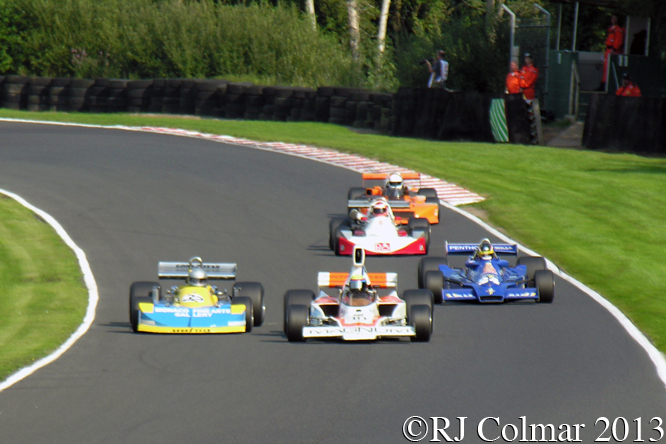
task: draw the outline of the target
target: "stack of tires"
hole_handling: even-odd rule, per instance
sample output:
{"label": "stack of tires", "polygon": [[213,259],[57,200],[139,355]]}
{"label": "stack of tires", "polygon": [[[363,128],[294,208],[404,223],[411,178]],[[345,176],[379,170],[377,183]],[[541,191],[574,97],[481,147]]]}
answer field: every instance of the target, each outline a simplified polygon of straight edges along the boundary
{"label": "stack of tires", "polygon": [[52,79],[47,77],[30,77],[29,87],[28,104],[27,109],[30,111],[48,111],[49,107],[49,98],[50,84]]}
{"label": "stack of tires", "polygon": [[218,88],[221,84],[228,83],[223,80],[198,80],[196,83],[196,90],[195,113],[196,115],[205,116],[211,116],[215,115],[215,111],[218,106],[218,98],[217,94]]}
{"label": "stack of tires", "polygon": [[17,110],[23,109],[27,109],[29,92],[29,82],[30,78],[25,76],[20,76],[10,75],[5,77],[2,87],[2,106],[6,108]]}
{"label": "stack of tires", "polygon": [[287,118],[288,121],[313,121],[315,117],[316,97],[317,91],[309,88],[294,88],[292,95],[292,106],[290,114]]}
{"label": "stack of tires", "polygon": [[246,88],[245,99],[245,108],[244,119],[249,120],[260,120],[265,106],[265,97],[263,93],[265,86],[253,85]]}
{"label": "stack of tires", "polygon": [[345,88],[334,88],[334,95],[330,96],[330,101],[329,116],[328,123],[331,123],[341,125],[346,125],[347,121],[347,107],[348,97],[340,94],[345,92]]}
{"label": "stack of tires", "polygon": [[89,110],[90,106],[91,87],[95,84],[95,80],[85,79],[71,79],[69,87],[69,105],[68,110],[74,112],[83,112]]}
{"label": "stack of tires", "polygon": [[166,85],[164,89],[162,112],[168,114],[178,114],[180,110],[180,88],[182,81],[181,79],[166,79]]}
{"label": "stack of tires", "polygon": [[228,83],[223,83],[218,86],[215,93],[215,106],[213,115],[220,118],[224,118],[226,115],[226,97],[227,93]]}
{"label": "stack of tires", "polygon": [[52,111],[69,111],[69,93],[71,78],[55,78],[51,80],[49,95],[49,109]]}
{"label": "stack of tires", "polygon": [[318,87],[315,102],[315,120],[319,122],[328,122],[330,117],[331,98],[334,94],[334,87]]}
{"label": "stack of tires", "polygon": [[127,91],[128,101],[127,112],[135,113],[146,112],[150,109],[154,80],[136,80],[127,82]]}
{"label": "stack of tires", "polygon": [[163,105],[165,92],[167,81],[166,79],[154,79],[152,85],[152,91],[150,95],[150,99],[147,111],[150,113],[161,113]]}
{"label": "stack of tires", "polygon": [[197,92],[196,87],[196,82],[193,80],[183,80],[180,86],[180,101],[178,114],[195,115],[196,96]]}
{"label": "stack of tires", "polygon": [[226,110],[225,117],[229,119],[243,119],[245,112],[245,96],[248,88],[248,84],[242,83],[228,83],[227,86],[225,98],[226,102]]}
{"label": "stack of tires", "polygon": [[373,103],[372,111],[369,116],[369,122],[371,119],[374,123],[373,128],[382,132],[387,132],[390,130],[393,120],[393,106],[394,98],[393,94],[381,93],[371,94],[371,99]]}
{"label": "stack of tires", "polygon": [[128,104],[127,87],[128,80],[122,79],[114,79],[110,80],[108,89],[109,93],[107,105],[107,112],[113,113],[120,112],[126,112]]}
{"label": "stack of tires", "polygon": [[97,113],[103,113],[107,112],[107,106],[109,94],[109,88],[110,80],[106,79],[96,79],[93,86],[90,89],[89,108],[90,112]]}

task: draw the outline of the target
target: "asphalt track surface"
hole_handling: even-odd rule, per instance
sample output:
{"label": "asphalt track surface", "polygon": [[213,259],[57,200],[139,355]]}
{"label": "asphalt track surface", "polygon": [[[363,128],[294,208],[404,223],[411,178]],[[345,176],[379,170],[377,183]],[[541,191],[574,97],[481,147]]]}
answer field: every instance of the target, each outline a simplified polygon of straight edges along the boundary
{"label": "asphalt track surface", "polygon": [[[359,173],[281,154],[187,138],[110,130],[13,123],[0,123],[0,187],[16,193],[55,217],[87,255],[101,293],[96,320],[88,333],[54,363],[0,393],[0,443],[403,443],[402,425],[411,415],[448,417],[453,423],[449,436],[461,435],[455,417],[466,417],[463,443],[482,442],[475,429],[484,416],[498,417],[501,424],[520,424],[520,415],[530,423],[583,425],[581,442],[592,442],[604,430],[597,417],[625,417],[631,426],[628,442],[636,438],[634,418],[642,418],[642,439],[659,437],[647,422],[654,416],[666,417],[666,391],[647,355],[604,308],[558,277],[554,304],[454,305],[436,306],[432,342],[387,341],[372,343],[309,342],[305,344],[288,343],[282,332],[282,296],[287,289],[316,287],[316,271],[348,271],[351,260],[334,256],[327,248],[328,217],[344,213],[347,188],[360,184]],[[236,261],[239,279],[261,281],[266,288],[267,322],[249,334],[208,336],[132,334],[128,320],[128,287],[134,280],[154,280],[159,260],[185,260],[198,254],[208,261]],[[488,234],[455,212],[443,211],[440,225],[433,228],[431,255],[442,255],[444,240],[476,242]],[[368,258],[369,271],[398,271],[400,291],[416,287],[417,257]],[[489,440],[498,437],[502,429],[487,421],[484,433]]]}

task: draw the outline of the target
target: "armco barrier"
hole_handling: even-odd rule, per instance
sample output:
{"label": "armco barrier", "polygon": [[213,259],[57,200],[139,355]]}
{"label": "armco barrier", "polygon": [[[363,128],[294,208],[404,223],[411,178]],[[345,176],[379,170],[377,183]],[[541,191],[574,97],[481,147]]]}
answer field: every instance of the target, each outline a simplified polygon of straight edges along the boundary
{"label": "armco barrier", "polygon": [[594,95],[589,106],[584,129],[583,144],[587,148],[662,155],[666,154],[666,99],[662,98],[632,97],[626,97],[611,95]]}
{"label": "armco barrier", "polygon": [[[396,95],[346,87],[321,87],[317,89],[280,86],[261,86],[250,83],[237,83],[219,79],[156,79],[152,80],[48,78],[14,76],[0,77],[0,107],[16,109],[67,111],[112,112],[138,112],[199,115],[233,119],[326,122],[361,128],[369,128],[387,134],[445,140],[493,141],[489,120],[491,95],[472,92],[451,92],[443,90],[418,88],[401,88]],[[507,110],[515,108],[517,113],[509,121],[510,132],[514,121],[514,135],[520,135],[525,126],[529,131],[524,104],[521,99],[522,108],[507,98]],[[517,136],[511,139],[518,143],[530,143]]]}

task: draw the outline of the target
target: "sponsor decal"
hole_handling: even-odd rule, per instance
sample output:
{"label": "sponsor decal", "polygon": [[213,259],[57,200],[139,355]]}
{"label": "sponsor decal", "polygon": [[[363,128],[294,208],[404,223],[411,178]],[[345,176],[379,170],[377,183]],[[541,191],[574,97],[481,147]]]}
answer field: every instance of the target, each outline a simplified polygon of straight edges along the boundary
{"label": "sponsor decal", "polygon": [[444,293],[444,296],[447,298],[462,299],[466,299],[470,298],[473,299],[476,297],[472,294],[466,294],[450,293],[446,292],[448,293]]}
{"label": "sponsor decal", "polygon": [[158,307],[156,306],[154,310],[155,313],[169,313],[173,314],[177,317],[190,317],[190,311],[188,308],[170,307]]}
{"label": "sponsor decal", "polygon": [[181,302],[186,303],[190,303],[188,302],[195,303],[203,303],[204,299],[201,295],[194,293],[195,294],[190,294],[182,296],[181,298]]}
{"label": "sponsor decal", "polygon": [[230,321],[229,323],[228,321],[228,326],[245,326],[246,322],[244,321]]}
{"label": "sponsor decal", "polygon": [[375,246],[375,251],[378,252],[390,252],[391,250],[390,243],[384,242],[380,242],[382,243],[376,243]]}

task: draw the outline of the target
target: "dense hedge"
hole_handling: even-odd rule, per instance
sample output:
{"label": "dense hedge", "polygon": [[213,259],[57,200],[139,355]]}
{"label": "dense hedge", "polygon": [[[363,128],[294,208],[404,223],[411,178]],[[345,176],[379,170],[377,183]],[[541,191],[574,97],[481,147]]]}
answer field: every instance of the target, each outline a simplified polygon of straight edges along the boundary
{"label": "dense hedge", "polygon": [[113,0],[0,0],[0,24],[7,24],[0,32],[0,73],[18,73],[41,76],[66,77],[172,78],[243,77],[271,84],[287,84],[307,86],[350,83],[351,59],[347,51],[336,38],[314,30],[308,20],[296,9],[266,5],[236,6],[218,4],[208,0],[197,1]]}

